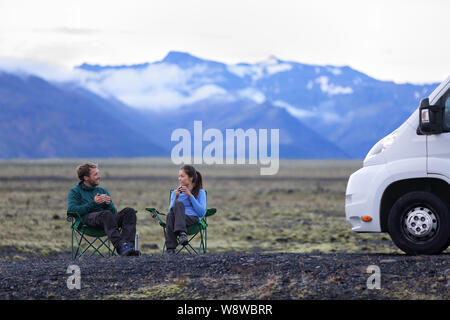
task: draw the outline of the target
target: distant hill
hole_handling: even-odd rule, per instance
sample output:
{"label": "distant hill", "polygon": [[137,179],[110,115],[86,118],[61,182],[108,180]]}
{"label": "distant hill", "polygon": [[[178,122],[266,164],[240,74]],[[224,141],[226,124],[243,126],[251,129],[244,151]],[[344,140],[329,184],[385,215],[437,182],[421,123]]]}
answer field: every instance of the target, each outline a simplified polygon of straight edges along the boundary
{"label": "distant hill", "polygon": [[133,129],[133,124],[124,122],[117,118],[114,114],[119,111],[122,106],[106,100],[84,89],[67,85],[57,86],[35,76],[19,76],[0,72],[0,158],[34,158],[57,157],[93,157],[146,156],[167,155],[164,150]]}

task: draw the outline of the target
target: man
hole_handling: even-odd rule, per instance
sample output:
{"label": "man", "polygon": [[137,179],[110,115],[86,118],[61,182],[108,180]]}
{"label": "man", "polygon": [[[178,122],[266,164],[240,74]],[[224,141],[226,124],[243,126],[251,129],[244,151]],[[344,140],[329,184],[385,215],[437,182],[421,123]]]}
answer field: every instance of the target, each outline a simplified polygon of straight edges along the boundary
{"label": "man", "polygon": [[139,255],[139,252],[134,250],[134,243],[136,231],[136,211],[132,208],[126,208],[117,213],[117,211],[107,190],[98,186],[100,179],[99,170],[96,164],[88,162],[77,167],[77,172],[80,182],[69,190],[68,197],[67,210],[78,213],[82,218],[85,224],[91,227],[104,229],[108,237],[118,252],[122,256]]}

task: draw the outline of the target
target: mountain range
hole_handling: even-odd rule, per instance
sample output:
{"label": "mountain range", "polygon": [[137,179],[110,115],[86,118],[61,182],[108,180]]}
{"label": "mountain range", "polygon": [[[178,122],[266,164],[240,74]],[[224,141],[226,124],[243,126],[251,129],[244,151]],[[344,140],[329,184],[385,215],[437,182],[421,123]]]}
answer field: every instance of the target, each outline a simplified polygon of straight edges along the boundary
{"label": "mountain range", "polygon": [[131,65],[103,66],[84,63],[73,70],[68,80],[62,81],[28,70],[18,72],[0,71],[0,158],[93,157],[170,156],[174,144],[170,135],[176,128],[186,128],[192,132],[194,120],[202,120],[204,129],[215,128],[223,132],[227,129],[276,128],[280,133],[280,158],[363,158],[375,142],[397,128],[417,107],[421,98],[428,96],[438,84],[402,84],[374,79],[349,67],[309,65],[291,61],[283,61],[273,57],[255,64],[241,63],[232,65],[200,58],[187,53],[173,51],[160,61]]}

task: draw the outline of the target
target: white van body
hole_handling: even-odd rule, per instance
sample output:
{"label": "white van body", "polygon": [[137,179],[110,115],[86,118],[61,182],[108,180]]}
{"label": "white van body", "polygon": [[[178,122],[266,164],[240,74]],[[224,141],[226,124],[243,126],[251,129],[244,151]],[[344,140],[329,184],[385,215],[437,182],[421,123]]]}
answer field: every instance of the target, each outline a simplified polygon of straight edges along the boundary
{"label": "white van body", "polygon": [[[418,133],[419,119],[419,108],[417,108],[409,118],[396,130],[376,143],[369,152],[364,160],[362,168],[352,174],[349,179],[346,190],[345,208],[346,218],[354,232],[388,232],[387,217],[394,201],[402,194],[402,188],[408,187],[408,191],[414,190],[413,185],[417,185],[419,189],[430,181],[440,186],[450,186],[450,132],[428,135]],[[442,97],[449,94],[450,88],[450,76],[444,81],[428,97],[430,105],[434,105]],[[388,195],[393,191],[396,195]],[[362,217],[366,217],[364,222]]]}

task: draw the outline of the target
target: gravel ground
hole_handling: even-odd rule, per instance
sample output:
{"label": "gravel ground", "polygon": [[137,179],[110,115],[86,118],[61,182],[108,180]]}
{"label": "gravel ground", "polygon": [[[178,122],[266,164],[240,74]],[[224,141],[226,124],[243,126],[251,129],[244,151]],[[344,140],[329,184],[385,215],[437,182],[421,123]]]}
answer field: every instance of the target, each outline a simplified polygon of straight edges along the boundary
{"label": "gravel ground", "polygon": [[[116,257],[106,258],[96,257],[73,261],[68,254],[63,253],[44,256],[33,254],[20,254],[4,248],[0,253],[0,299],[446,299],[450,298],[450,273],[449,254],[430,256],[416,256],[377,254],[298,254],[291,253],[257,254],[220,253],[201,256],[192,256],[184,254],[176,256],[144,255],[137,257]],[[78,265],[81,273],[81,289],[68,289],[67,280],[72,275],[67,272],[68,265]],[[371,275],[367,269],[371,264],[380,267],[380,289],[367,289],[367,280]]]}

